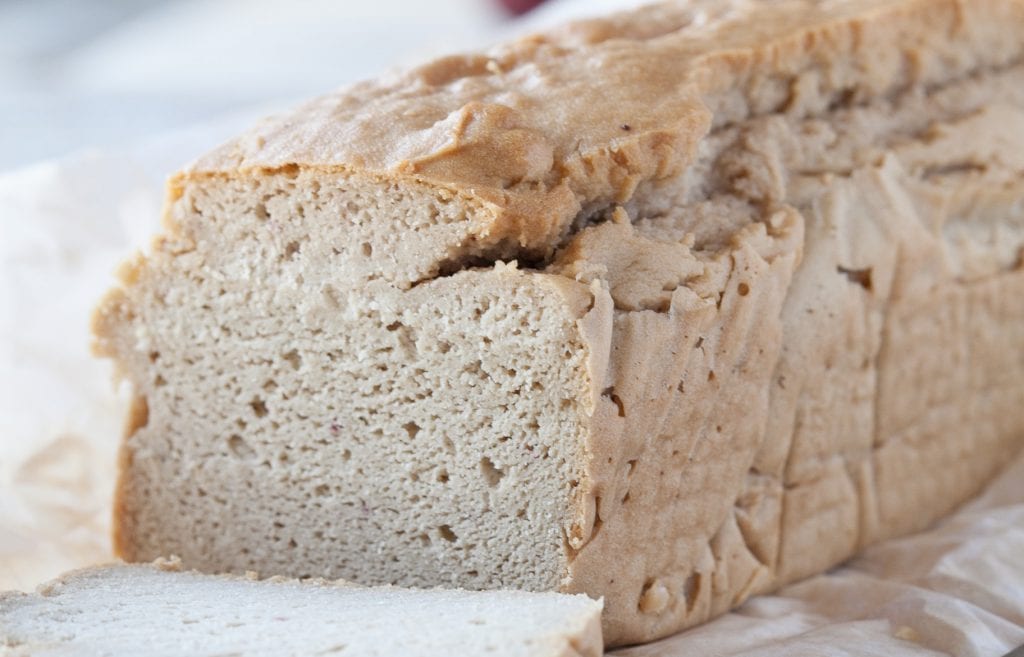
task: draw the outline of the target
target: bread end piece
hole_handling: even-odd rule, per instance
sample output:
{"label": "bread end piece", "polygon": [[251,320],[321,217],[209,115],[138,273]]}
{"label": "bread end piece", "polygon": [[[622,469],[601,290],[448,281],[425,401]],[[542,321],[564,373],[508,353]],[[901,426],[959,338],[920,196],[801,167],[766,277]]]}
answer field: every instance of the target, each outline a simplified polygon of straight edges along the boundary
{"label": "bread end piece", "polygon": [[114,564],[77,570],[39,587],[35,594],[0,593],[0,646],[6,655],[34,655],[101,654],[115,657],[141,654],[162,655],[236,655],[248,657],[345,653],[391,655],[488,654],[510,657],[599,657],[603,652],[600,622],[601,602],[582,596],[512,591],[479,592],[360,587],[345,582],[313,581],[199,574],[172,561],[143,565]]}

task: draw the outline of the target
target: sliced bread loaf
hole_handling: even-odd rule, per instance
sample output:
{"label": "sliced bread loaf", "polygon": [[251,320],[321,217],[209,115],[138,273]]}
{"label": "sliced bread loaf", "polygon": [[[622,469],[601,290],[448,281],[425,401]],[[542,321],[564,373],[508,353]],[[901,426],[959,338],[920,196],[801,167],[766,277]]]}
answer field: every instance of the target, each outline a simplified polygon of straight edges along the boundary
{"label": "sliced bread loaf", "polygon": [[36,594],[0,593],[0,654],[39,657],[122,657],[233,656],[237,657],[339,655],[349,657],[389,656],[490,655],[497,657],[589,657],[603,654],[600,627],[601,603],[580,595],[510,591],[478,592],[361,587],[343,583],[218,576],[179,571],[176,562],[149,565],[107,565],[73,572],[40,587]]}
{"label": "sliced bread loaf", "polygon": [[650,640],[717,615],[753,594],[828,568],[875,540],[924,527],[974,493],[1024,441],[1024,3],[1020,0],[711,0],[666,3],[512,43],[486,54],[453,57],[312,101],[202,158],[170,181],[165,232],[147,256],[131,261],[95,316],[98,351],[114,358],[135,391],[115,511],[117,550],[131,561],[177,553],[193,568],[349,578],[368,583],[577,591],[605,597],[604,636],[613,644]]}

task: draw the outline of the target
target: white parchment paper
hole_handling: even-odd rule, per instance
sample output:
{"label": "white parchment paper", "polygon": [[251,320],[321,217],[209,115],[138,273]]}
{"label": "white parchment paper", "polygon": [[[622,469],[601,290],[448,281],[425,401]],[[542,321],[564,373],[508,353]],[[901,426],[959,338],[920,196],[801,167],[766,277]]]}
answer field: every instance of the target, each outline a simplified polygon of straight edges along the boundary
{"label": "white parchment paper", "polygon": [[[146,243],[157,226],[164,174],[235,130],[239,121],[230,121],[117,152],[92,153],[0,176],[0,589],[29,589],[65,570],[109,560],[109,508],[114,462],[127,396],[112,386],[109,364],[89,357],[88,320],[92,305],[113,282],[112,269],[132,249]],[[930,531],[874,547],[842,568],[747,603],[740,609],[706,625],[661,642],[617,651],[624,657],[771,655],[999,656],[1024,643],[1024,460],[1012,461],[985,494]]]}

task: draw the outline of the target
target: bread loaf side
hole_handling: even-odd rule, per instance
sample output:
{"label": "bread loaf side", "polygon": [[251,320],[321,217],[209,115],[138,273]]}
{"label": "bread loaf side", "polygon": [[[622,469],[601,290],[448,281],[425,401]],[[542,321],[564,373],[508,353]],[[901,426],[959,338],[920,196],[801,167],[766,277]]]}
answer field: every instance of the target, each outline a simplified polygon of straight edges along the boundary
{"label": "bread loaf side", "polygon": [[452,57],[324,97],[258,127],[200,160],[170,181],[165,232],[148,255],[130,263],[95,315],[98,352],[113,357],[137,395],[124,448],[115,519],[117,549],[132,561],[176,553],[192,568],[349,578],[362,582],[584,592],[605,598],[604,639],[615,645],[657,638],[710,618],[754,595],[835,565],[872,541],[923,528],[973,494],[1024,441],[1024,41],[1024,3],[1019,0],[753,1],[665,3],[518,41],[483,55]]}

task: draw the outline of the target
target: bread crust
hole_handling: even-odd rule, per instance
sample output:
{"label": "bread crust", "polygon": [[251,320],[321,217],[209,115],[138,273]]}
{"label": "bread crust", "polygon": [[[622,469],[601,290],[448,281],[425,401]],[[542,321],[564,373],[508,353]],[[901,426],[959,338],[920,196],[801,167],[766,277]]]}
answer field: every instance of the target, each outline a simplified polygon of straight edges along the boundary
{"label": "bread crust", "polygon": [[316,99],[264,123],[197,160],[170,183],[172,191],[201,177],[301,169],[345,171],[408,185],[425,184],[446,190],[486,207],[486,218],[470,233],[482,243],[515,242],[517,253],[551,254],[581,211],[628,201],[644,181],[675,177],[693,162],[697,147],[712,127],[778,111],[795,116],[819,113],[838,102],[860,102],[916,86],[932,86],[987,67],[1003,66],[1019,57],[1018,32],[1024,24],[1024,5],[1018,0],[848,0],[844,2],[703,0],[661,3],[636,11],[577,23],[500,46],[488,53],[452,56],[379,80],[365,82]]}

